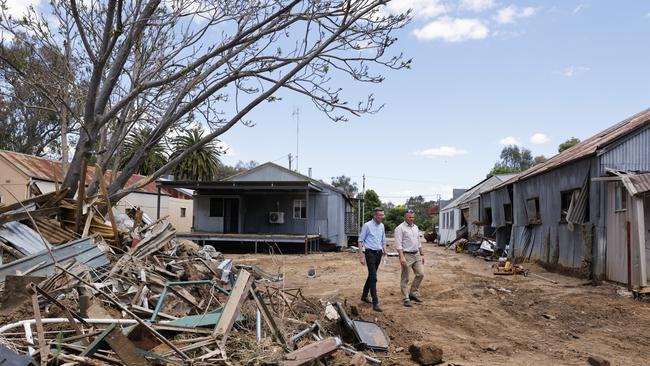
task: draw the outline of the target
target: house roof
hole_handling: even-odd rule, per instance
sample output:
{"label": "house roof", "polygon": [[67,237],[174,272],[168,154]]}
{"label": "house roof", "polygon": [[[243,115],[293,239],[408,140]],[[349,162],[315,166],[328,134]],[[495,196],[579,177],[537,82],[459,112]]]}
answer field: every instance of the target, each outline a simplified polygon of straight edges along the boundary
{"label": "house roof", "polygon": [[282,182],[260,181],[173,181],[159,181],[160,187],[171,188],[181,188],[223,191],[233,192],[250,191],[304,191],[308,189],[312,191],[320,192],[322,189],[308,181],[286,181]]}
{"label": "house roof", "polygon": [[502,175],[497,175],[489,177],[480,182],[476,185],[468,190],[456,199],[443,208],[443,211],[462,206],[479,197],[481,193],[488,191],[501,184],[509,180],[515,176],[515,174],[504,174]]}
{"label": "house roof", "polygon": [[548,172],[568,164],[597,154],[599,150],[634,132],[643,127],[650,125],[650,108],[649,108],[630,117],[604,130],[599,133],[584,140],[572,147],[552,157],[545,162],[537,164],[530,168],[516,175],[509,180],[493,188],[492,190]]}
{"label": "house roof", "polygon": [[271,167],[285,172],[291,174],[295,176],[301,180],[307,181],[317,186],[325,187],[331,190],[333,190],[347,197],[346,192],[332,185],[305,175],[282,166],[271,162],[266,162],[250,169],[236,174],[222,180],[227,181],[232,181],[260,170],[267,167]]}
{"label": "house roof", "polygon": [[[8,163],[12,165],[21,173],[29,178],[45,181],[62,183],[63,179],[62,172],[62,162],[25,154],[4,150],[0,150],[0,158],[5,159]],[[157,187],[153,182],[138,190],[138,192],[151,193],[157,193]],[[129,179],[126,185],[131,185],[146,177],[139,175],[132,175]],[[89,169],[86,175],[86,185],[91,184],[94,173],[93,169]],[[105,172],[105,179],[109,179],[112,171],[109,170]]]}

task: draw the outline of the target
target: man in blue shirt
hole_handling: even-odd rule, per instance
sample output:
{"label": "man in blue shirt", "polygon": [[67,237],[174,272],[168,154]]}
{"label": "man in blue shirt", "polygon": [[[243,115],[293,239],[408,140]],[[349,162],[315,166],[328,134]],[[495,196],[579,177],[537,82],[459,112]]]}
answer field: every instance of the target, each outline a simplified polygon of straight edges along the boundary
{"label": "man in blue shirt", "polygon": [[[374,218],[363,225],[359,238],[359,245],[360,263],[367,266],[368,272],[368,276],[365,283],[361,300],[367,303],[371,303],[375,312],[382,312],[378,299],[376,283],[377,283],[377,271],[380,265],[382,258],[385,254],[385,232],[383,223],[384,217],[384,210],[380,208],[374,208]],[[368,300],[369,292],[373,301]]]}

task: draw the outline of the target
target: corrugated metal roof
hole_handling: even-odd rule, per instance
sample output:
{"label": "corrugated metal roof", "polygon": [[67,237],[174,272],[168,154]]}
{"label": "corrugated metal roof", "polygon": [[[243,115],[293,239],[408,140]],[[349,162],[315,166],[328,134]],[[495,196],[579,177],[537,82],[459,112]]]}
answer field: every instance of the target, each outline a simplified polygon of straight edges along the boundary
{"label": "corrugated metal roof", "polygon": [[[28,177],[35,179],[54,182],[63,182],[62,171],[63,171],[61,161],[55,161],[40,157],[4,150],[0,150],[0,156],[6,160],[18,170]],[[155,181],[139,189],[140,192],[153,193],[157,193],[157,189]],[[145,177],[141,175],[133,175],[128,181],[126,186],[134,184]],[[86,184],[91,184],[94,173],[94,169],[88,169],[86,176]],[[110,179],[111,171],[109,170],[105,172],[105,180]]]}
{"label": "corrugated metal roof", "polygon": [[2,238],[9,243],[13,247],[21,253],[26,255],[30,255],[44,250],[46,245],[49,246],[49,243],[42,238],[38,233],[28,226],[15,221],[0,225],[0,238]]}
{"label": "corrugated metal roof", "polygon": [[639,174],[631,175],[631,174],[627,176],[629,179],[630,184],[634,187],[635,194],[639,194],[643,193],[650,192],[650,173],[646,173],[644,174]]}
{"label": "corrugated metal roof", "polygon": [[493,188],[492,190],[544,173],[578,160],[584,159],[597,153],[599,149],[603,148],[620,138],[646,125],[650,125],[650,108],[628,118],[601,132],[583,141],[542,163],[536,165],[523,172],[516,175],[511,179]]}
{"label": "corrugated metal roof", "polygon": [[505,174],[501,175],[498,175],[487,178],[468,190],[456,199],[443,208],[443,211],[460,206],[466,204],[480,196],[480,194],[484,192],[489,191],[493,188],[514,177],[516,174]]}
{"label": "corrugated metal roof", "polygon": [[[97,268],[110,264],[106,254],[94,241],[93,237],[87,237],[59,246],[52,248],[52,253],[59,264],[67,263],[72,260],[85,264],[93,268]],[[55,267],[51,257],[46,249],[30,256],[22,258],[13,262],[0,266],[0,283],[4,282],[7,275],[13,275],[19,272],[24,273],[29,270],[34,270],[28,274],[35,276],[50,276],[55,272]]]}

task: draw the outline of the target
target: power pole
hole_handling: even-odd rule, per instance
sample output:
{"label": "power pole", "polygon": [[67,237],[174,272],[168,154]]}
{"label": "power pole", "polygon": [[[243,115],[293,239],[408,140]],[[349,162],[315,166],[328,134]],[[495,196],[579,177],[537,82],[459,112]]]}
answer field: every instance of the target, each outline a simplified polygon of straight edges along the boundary
{"label": "power pole", "polygon": [[364,172],[363,176],[362,191],[362,220],[365,220],[365,189],[366,177]]}
{"label": "power pole", "polygon": [[295,106],[292,115],[295,119],[296,123],[296,150],[295,163],[296,170],[297,172],[299,168],[298,164],[299,152],[299,133],[300,113],[300,108]]}

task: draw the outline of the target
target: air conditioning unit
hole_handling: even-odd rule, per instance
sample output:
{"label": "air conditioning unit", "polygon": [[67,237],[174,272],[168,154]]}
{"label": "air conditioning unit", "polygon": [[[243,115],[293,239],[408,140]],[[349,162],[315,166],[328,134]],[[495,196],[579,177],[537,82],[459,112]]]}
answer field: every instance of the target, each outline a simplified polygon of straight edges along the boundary
{"label": "air conditioning unit", "polygon": [[283,224],[284,222],[284,212],[270,212],[269,215],[269,223],[274,224]]}

